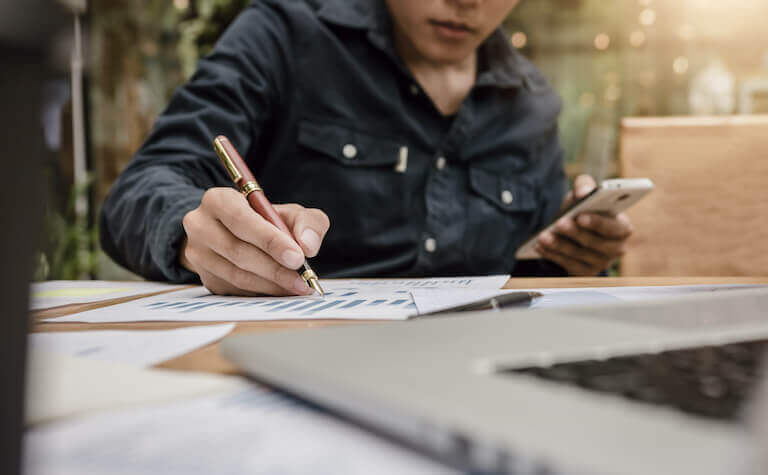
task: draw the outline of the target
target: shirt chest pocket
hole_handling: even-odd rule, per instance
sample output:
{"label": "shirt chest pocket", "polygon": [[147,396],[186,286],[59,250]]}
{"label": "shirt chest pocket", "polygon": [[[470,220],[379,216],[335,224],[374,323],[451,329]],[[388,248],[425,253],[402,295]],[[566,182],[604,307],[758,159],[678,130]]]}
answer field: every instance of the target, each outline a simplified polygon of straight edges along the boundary
{"label": "shirt chest pocket", "polygon": [[536,212],[538,206],[537,187],[521,176],[507,173],[499,173],[470,165],[468,172],[470,189],[467,205],[467,224],[464,240],[464,248],[469,265],[477,272],[509,272],[514,262],[514,252],[529,236],[534,231]]}
{"label": "shirt chest pocket", "polygon": [[303,121],[299,123],[297,156],[291,175],[297,178],[293,192],[300,204],[321,209],[330,216],[331,226],[325,245],[349,246],[349,252],[362,248],[361,243],[366,243],[375,247],[388,243],[397,244],[398,234],[407,223],[408,196],[406,192],[402,145],[395,140],[339,125]]}

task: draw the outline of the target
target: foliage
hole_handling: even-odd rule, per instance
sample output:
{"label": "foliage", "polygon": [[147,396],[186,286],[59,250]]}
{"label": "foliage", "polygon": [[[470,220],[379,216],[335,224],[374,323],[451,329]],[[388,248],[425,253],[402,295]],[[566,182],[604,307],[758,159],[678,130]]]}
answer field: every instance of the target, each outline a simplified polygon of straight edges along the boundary
{"label": "foliage", "polygon": [[[198,59],[209,53],[219,36],[249,0],[93,0],[89,3],[88,50],[89,151],[94,181],[86,188],[70,191],[72,177],[62,172],[70,168],[71,151],[66,140],[62,149],[57,151],[58,159],[50,164],[49,189],[54,188],[44,217],[45,241],[39,254],[36,278],[41,279],[75,279],[95,274],[99,255],[97,233],[92,220],[76,217],[74,210],[75,197],[85,195],[92,199],[90,210],[96,214],[110,186],[149,133],[152,124],[176,88],[193,73]],[[102,279],[112,276],[99,274]]]}
{"label": "foliage", "polygon": [[193,0],[190,4],[187,11],[179,25],[180,37],[178,52],[185,77],[189,77],[194,71],[197,61],[211,51],[217,39],[242,9],[248,4],[250,0]]}
{"label": "foliage", "polygon": [[98,234],[96,227],[89,227],[87,220],[77,217],[75,211],[75,203],[78,197],[88,194],[91,183],[89,178],[88,182],[79,187],[73,187],[65,210],[61,212],[49,206],[46,211],[43,223],[43,243],[37,259],[37,266],[35,272],[35,280],[59,279],[74,280],[89,276],[94,273],[97,263],[97,257],[96,253]]}

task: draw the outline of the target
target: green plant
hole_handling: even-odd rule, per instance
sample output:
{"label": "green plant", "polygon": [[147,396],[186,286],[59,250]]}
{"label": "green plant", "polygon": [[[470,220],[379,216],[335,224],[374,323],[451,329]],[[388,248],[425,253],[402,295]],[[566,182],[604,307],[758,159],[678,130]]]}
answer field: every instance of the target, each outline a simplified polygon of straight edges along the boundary
{"label": "green plant", "polygon": [[221,34],[243,8],[248,4],[250,0],[192,0],[182,20],[179,25],[180,37],[178,48],[179,57],[185,77],[191,76],[195,69],[197,61],[210,52]]}
{"label": "green plant", "polygon": [[66,209],[61,212],[48,205],[43,221],[43,241],[37,259],[37,264],[34,276],[36,280],[63,279],[67,280],[87,278],[95,271],[97,263],[97,252],[98,232],[96,226],[90,227],[87,220],[75,214],[75,204],[78,197],[87,196],[91,185],[91,178],[87,182],[71,190]]}

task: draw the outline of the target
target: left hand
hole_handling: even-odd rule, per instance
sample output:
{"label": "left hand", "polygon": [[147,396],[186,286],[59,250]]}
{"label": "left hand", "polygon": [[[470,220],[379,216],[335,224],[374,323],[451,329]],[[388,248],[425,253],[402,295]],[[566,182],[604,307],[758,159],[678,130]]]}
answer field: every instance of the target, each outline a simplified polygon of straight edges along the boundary
{"label": "left hand", "polygon": [[[562,218],[557,222],[554,233],[546,231],[541,233],[538,237],[536,249],[541,256],[561,266],[572,276],[593,276],[608,268],[614,260],[622,256],[626,249],[626,243],[632,232],[632,226],[628,217],[623,213],[616,216],[608,216],[591,213],[584,213],[572,218]],[[596,187],[594,179],[588,175],[579,175],[574,182],[574,189],[566,197],[563,203],[563,209],[567,208],[573,201],[586,195]]]}

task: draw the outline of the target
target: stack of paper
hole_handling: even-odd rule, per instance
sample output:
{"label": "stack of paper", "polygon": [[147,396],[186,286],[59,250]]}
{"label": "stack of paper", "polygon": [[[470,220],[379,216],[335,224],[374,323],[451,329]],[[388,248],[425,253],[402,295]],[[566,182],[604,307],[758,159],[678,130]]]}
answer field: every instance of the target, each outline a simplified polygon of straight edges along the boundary
{"label": "stack of paper", "polygon": [[88,303],[151,293],[182,288],[183,286],[152,282],[122,282],[100,281],[84,281],[59,280],[35,283],[31,285],[30,308],[36,310],[65,305]]}
{"label": "stack of paper", "polygon": [[144,330],[125,331],[127,330],[37,333],[29,335],[29,347],[32,352],[44,352],[64,354],[69,356],[118,362],[139,366],[151,366],[187,353],[217,341],[232,331],[234,324],[198,326],[171,330],[148,331]]}
{"label": "stack of paper", "polygon": [[25,439],[24,470],[25,475],[81,474],[145,474],[182,475],[209,474],[438,474],[457,473],[416,454],[332,417],[301,405],[295,401],[255,386],[222,394],[48,424],[28,431]]}
{"label": "stack of paper", "polygon": [[417,307],[412,297],[412,292],[417,289],[440,289],[453,291],[475,289],[491,289],[497,292],[508,279],[507,275],[500,276],[448,278],[379,280],[324,279],[322,283],[326,291],[326,296],[292,297],[227,297],[211,295],[204,287],[198,287],[174,292],[49,320],[53,322],[85,322],[98,323],[136,321],[248,321],[288,319],[379,319],[402,320],[418,315]]}
{"label": "stack of paper", "polygon": [[186,397],[219,393],[241,387],[246,384],[241,378],[197,373],[142,368],[118,363],[85,359],[41,351],[31,351],[28,358],[26,420],[29,425],[93,412],[133,406],[150,402],[171,401]]}

